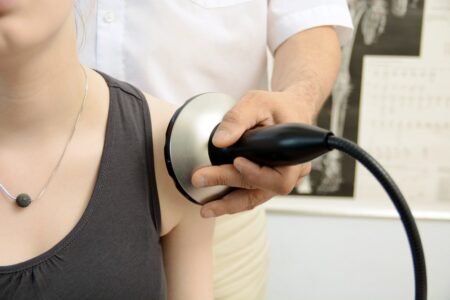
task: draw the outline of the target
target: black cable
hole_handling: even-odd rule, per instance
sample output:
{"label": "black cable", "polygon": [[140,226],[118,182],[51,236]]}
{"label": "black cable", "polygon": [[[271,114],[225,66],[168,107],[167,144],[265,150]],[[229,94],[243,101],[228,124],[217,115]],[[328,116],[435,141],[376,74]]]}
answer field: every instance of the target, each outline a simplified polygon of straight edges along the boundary
{"label": "black cable", "polygon": [[419,233],[415,221],[403,195],[391,177],[377,161],[369,154],[357,145],[348,140],[330,135],[326,141],[329,148],[340,150],[354,158],[364,165],[378,180],[390,197],[399,214],[408,238],[413,260],[415,280],[415,300],[427,300],[427,284],[426,267],[424,253]]}

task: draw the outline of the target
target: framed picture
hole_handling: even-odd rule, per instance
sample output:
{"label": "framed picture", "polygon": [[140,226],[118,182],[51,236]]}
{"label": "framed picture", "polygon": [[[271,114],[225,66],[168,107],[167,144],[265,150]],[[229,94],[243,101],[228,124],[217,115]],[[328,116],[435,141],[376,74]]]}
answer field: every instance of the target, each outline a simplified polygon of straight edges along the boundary
{"label": "framed picture", "polygon": [[[357,143],[374,156],[388,171],[400,187],[417,218],[450,219],[450,115],[450,1],[435,0],[348,0],[355,28],[354,38],[343,47],[341,69],[330,97],[318,118],[318,125]],[[396,217],[396,211],[375,179],[351,158],[334,150],[313,161],[313,171],[288,197],[283,197],[268,204],[270,210],[292,212],[381,217]]]}

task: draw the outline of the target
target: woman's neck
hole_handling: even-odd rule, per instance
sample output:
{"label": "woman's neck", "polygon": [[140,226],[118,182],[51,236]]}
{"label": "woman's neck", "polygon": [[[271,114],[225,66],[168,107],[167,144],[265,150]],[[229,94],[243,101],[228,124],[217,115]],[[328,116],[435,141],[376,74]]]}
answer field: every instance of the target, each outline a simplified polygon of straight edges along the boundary
{"label": "woman's neck", "polygon": [[75,32],[72,24],[68,23],[47,43],[20,53],[12,54],[6,58],[1,58],[0,69],[0,139],[12,134],[45,135],[60,128],[64,130],[73,120],[80,106],[83,97],[85,80],[82,68],[79,64],[76,51]]}

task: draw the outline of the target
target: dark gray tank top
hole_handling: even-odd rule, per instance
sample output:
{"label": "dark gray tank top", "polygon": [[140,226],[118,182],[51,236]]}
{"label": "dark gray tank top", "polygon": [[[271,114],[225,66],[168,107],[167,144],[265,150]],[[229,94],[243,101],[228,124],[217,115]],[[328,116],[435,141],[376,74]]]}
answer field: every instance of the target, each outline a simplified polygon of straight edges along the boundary
{"label": "dark gray tank top", "polygon": [[154,168],[150,117],[148,106],[142,93],[132,86],[102,74],[108,84],[110,93],[110,103],[105,142],[97,180],[89,203],[79,222],[68,235],[50,250],[30,260],[14,265],[0,267],[0,300],[8,300],[38,299],[43,300],[63,299],[67,300],[100,299],[166,299],[166,292],[159,233],[161,220]]}

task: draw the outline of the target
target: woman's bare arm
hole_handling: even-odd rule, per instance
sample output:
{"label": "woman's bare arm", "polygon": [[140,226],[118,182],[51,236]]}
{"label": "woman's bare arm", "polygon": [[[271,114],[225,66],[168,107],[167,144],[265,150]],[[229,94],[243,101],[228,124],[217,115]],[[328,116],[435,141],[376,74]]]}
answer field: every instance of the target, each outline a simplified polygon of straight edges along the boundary
{"label": "woman's bare arm", "polygon": [[161,232],[169,300],[179,300],[191,299],[206,300],[213,299],[212,282],[212,240],[214,220],[200,218],[200,206],[193,204],[180,194],[169,176],[165,165],[163,152],[167,125],[175,110],[173,106],[163,101],[147,96],[151,113],[155,164],[162,219]]}

